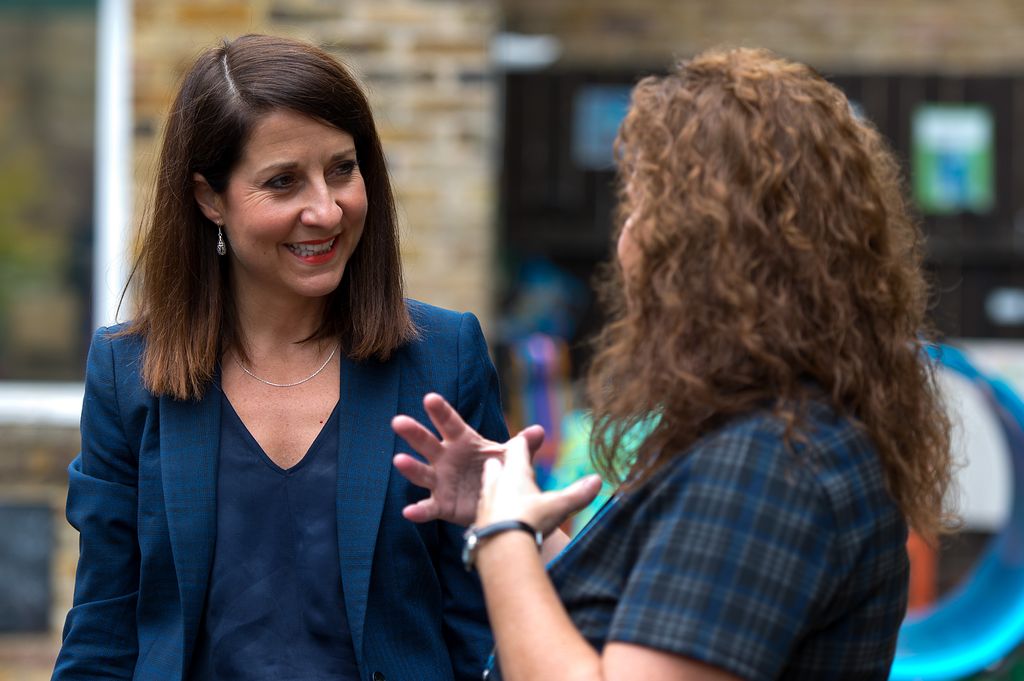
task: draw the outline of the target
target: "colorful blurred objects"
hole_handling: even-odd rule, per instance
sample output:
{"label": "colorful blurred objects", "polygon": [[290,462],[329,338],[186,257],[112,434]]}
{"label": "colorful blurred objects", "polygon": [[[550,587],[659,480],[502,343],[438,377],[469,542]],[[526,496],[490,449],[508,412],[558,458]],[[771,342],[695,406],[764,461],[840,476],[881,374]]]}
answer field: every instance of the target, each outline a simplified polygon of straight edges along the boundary
{"label": "colorful blurred objects", "polygon": [[545,258],[530,258],[520,265],[513,281],[510,299],[499,322],[499,335],[504,342],[511,343],[537,333],[565,340],[573,338],[580,320],[590,300],[590,292],[585,284],[569,273],[561,269]]}
{"label": "colorful blurred objects", "polygon": [[[545,489],[560,489],[585,476],[594,472],[590,459],[591,418],[585,413],[577,409],[565,414],[562,424],[562,439],[557,458],[550,472]],[[586,524],[596,512],[608,499],[613,491],[610,485],[606,482],[597,498],[586,508],[576,514],[563,529],[571,536],[575,536]]]}
{"label": "colorful blurred objects", "polygon": [[538,485],[545,489],[550,488],[549,479],[553,465],[558,458],[563,439],[563,419],[569,407],[569,363],[567,343],[562,339],[535,332],[512,345],[507,373],[507,383],[513,388],[512,393],[520,398],[509,402],[509,421],[520,426],[539,424],[545,428],[546,437],[541,447],[535,455],[534,462]]}
{"label": "colorful blurred objects", "polygon": [[580,316],[589,302],[589,292],[584,284],[546,259],[532,258],[523,262],[516,273],[511,297],[504,316],[499,323],[499,334],[507,355],[502,378],[509,397],[506,401],[507,417],[511,430],[515,431],[530,424],[540,424],[545,428],[546,438],[534,461],[539,485],[543,488],[550,488],[548,480],[562,445],[563,419],[572,406],[569,340],[574,336]]}
{"label": "colorful blurred objects", "polygon": [[938,552],[915,532],[911,530],[908,537],[907,546],[907,551],[910,563],[910,588],[908,600],[908,612],[920,611],[932,605],[936,599],[938,590]]}
{"label": "colorful blurred objects", "polygon": [[[951,681],[998,668],[1019,646],[1024,636],[1024,495],[1015,494],[1008,519],[1001,531],[990,541],[971,571],[959,585],[924,611],[910,613],[902,626],[891,676],[893,680]],[[1024,489],[1024,403],[1006,381],[983,373],[959,350],[950,346],[942,346],[931,351],[932,358],[945,370],[953,371],[971,382],[997,418],[1006,440],[1012,463],[1014,490]]]}
{"label": "colorful blurred objects", "polygon": [[[557,458],[547,478],[548,485],[544,489],[556,489],[564,487],[585,476],[595,472],[590,460],[592,419],[587,412],[580,410],[573,410],[565,414],[561,430],[563,436]],[[574,535],[586,525],[594,514],[614,492],[614,488],[606,481],[599,495],[588,507],[575,515],[567,527],[563,527],[570,535]],[[639,424],[627,433],[623,443],[622,460],[629,461],[636,449],[654,426],[654,419],[650,419]]]}

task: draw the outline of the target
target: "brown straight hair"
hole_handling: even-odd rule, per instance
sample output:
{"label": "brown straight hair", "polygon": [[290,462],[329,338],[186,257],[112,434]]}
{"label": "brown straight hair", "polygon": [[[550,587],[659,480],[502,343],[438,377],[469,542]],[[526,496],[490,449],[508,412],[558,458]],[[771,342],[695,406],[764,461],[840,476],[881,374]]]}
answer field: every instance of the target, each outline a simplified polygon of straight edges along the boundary
{"label": "brown straight hair", "polygon": [[200,173],[217,193],[224,191],[256,121],[271,111],[291,110],[349,133],[354,138],[360,171],[365,181],[368,206],[363,233],[337,289],[328,295],[321,325],[308,340],[338,338],[348,357],[359,362],[373,358],[383,360],[416,333],[404,301],[396,209],[385,160],[368,101],[357,79],[341,64],[321,49],[295,40],[262,35],[246,35],[203,52],[186,73],[170,111],[163,136],[154,199],[141,236],[139,254],[129,280],[135,304],[135,318],[120,334],[140,334],[146,342],[142,373],[145,386],[155,394],[184,399],[200,399],[215,373],[219,357],[229,348],[245,359],[246,351],[229,282],[230,259],[216,255],[217,227],[203,215],[194,197],[193,174]]}

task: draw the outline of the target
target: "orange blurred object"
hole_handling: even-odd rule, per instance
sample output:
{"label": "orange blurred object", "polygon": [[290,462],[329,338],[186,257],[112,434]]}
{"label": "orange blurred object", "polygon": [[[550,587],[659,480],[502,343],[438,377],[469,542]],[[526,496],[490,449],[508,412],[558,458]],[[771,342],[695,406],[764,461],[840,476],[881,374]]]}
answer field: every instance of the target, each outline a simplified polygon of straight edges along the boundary
{"label": "orange blurred object", "polygon": [[938,558],[937,551],[916,533],[911,530],[908,537],[907,550],[910,562],[910,578],[908,607],[910,611],[926,608],[935,602],[937,595],[937,578]]}

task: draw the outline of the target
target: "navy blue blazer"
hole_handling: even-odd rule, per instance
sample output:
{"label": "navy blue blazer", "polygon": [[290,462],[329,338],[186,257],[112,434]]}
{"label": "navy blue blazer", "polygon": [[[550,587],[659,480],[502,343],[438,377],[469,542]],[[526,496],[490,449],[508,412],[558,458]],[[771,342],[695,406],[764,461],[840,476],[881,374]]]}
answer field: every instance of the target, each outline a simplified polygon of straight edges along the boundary
{"label": "navy blue blazer", "polygon": [[[142,340],[134,336],[109,337],[114,327],[96,332],[88,357],[81,429],[82,451],[70,466],[67,519],[80,533],[80,551],[73,606],[67,617],[53,680],[128,679],[163,681],[185,679],[202,616],[215,539],[217,466],[221,415],[219,391],[213,389],[200,401],[181,401],[148,393],[140,379]],[[339,555],[345,605],[361,676],[365,681],[478,679],[492,644],[479,582],[460,565],[461,528],[440,521],[417,525],[402,518],[401,509],[425,494],[391,469],[393,453],[413,450],[392,432],[389,419],[401,412],[426,421],[421,397],[430,390],[444,395],[471,425],[487,437],[501,441],[508,437],[500,405],[496,375],[477,318],[410,301],[410,311],[421,337],[398,350],[388,362],[341,362],[339,473],[337,495]]]}

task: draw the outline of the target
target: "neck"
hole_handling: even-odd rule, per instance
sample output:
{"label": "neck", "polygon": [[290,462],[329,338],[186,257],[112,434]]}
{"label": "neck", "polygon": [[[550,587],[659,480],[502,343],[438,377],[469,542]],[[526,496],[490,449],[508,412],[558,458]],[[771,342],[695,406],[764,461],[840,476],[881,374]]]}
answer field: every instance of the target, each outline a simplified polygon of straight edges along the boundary
{"label": "neck", "polygon": [[276,353],[280,356],[290,354],[303,345],[301,341],[311,336],[321,324],[326,301],[322,298],[292,298],[287,301],[272,297],[256,300],[254,296],[236,296],[240,340],[245,346],[247,354],[258,354]]}
{"label": "neck", "polygon": [[239,309],[239,324],[240,336],[247,347],[281,351],[288,346],[297,344],[313,335],[320,325],[322,317],[322,307],[307,314],[295,314],[293,310],[283,314],[270,309],[262,309],[255,313]]}
{"label": "neck", "polygon": [[300,385],[320,375],[335,356],[338,346],[338,339],[321,339],[309,342],[301,342],[313,335],[322,320],[323,301],[313,301],[319,304],[297,310],[292,306],[283,311],[280,306],[266,305],[257,310],[246,308],[239,308],[240,346],[228,349],[227,355],[238,368],[262,383],[269,383],[275,387],[291,387]]}

